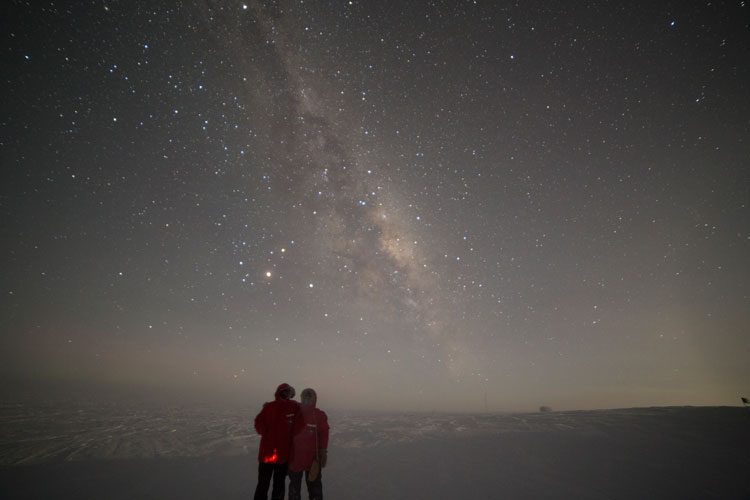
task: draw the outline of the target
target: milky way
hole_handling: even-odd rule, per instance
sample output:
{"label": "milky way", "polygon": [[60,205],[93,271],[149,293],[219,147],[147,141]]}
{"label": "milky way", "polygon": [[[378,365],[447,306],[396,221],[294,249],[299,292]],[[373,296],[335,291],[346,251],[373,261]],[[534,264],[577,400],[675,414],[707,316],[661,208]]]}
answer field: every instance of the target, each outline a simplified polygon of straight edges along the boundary
{"label": "milky way", "polygon": [[[325,281],[344,292],[337,301],[347,303],[345,295],[350,295],[359,307],[387,319],[386,328],[399,328],[397,324],[406,324],[408,338],[418,340],[413,347],[415,353],[441,354],[454,374],[459,374],[461,347],[451,330],[449,316],[451,294],[438,290],[439,277],[433,262],[425,252],[404,214],[404,200],[388,195],[397,189],[378,159],[368,151],[363,151],[349,131],[352,127],[319,96],[318,88],[325,85],[313,71],[307,78],[298,42],[284,35],[292,28],[285,25],[285,16],[280,13],[272,14],[257,4],[253,6],[262,37],[270,42],[285,86],[284,93],[273,107],[286,113],[282,118],[289,125],[271,138],[280,145],[270,159],[276,166],[272,176],[281,178],[281,188],[299,200],[295,205],[303,213],[302,218],[311,217],[312,234],[296,244],[304,248],[296,250],[321,259],[319,273],[336,278]],[[299,235],[308,232],[300,228],[295,228]]]}

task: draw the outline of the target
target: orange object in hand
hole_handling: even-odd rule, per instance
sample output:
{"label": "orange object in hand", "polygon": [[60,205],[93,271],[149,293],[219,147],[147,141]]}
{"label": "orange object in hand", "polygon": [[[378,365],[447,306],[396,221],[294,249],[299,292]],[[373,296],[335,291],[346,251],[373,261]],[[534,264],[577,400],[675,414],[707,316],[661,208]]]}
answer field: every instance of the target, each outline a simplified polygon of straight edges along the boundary
{"label": "orange object in hand", "polygon": [[272,456],[264,458],[264,463],[276,463],[278,459],[277,451],[278,450],[274,449],[274,453]]}

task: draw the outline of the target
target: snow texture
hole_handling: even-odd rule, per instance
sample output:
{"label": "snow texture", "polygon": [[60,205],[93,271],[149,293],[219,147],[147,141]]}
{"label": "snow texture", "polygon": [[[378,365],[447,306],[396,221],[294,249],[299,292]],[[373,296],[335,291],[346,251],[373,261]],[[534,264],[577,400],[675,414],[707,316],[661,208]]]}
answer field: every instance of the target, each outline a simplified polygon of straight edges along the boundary
{"label": "snow texture", "polygon": [[[631,499],[635,498],[750,499],[750,484],[745,479],[750,466],[750,411],[737,407],[681,407],[517,414],[349,414],[329,412],[332,433],[328,466],[324,471],[324,490],[328,499],[449,499],[472,498],[554,499]],[[6,403],[0,409],[0,498],[113,499],[250,499],[256,482],[258,437],[251,428],[255,410],[161,409],[113,406],[39,407]]]}

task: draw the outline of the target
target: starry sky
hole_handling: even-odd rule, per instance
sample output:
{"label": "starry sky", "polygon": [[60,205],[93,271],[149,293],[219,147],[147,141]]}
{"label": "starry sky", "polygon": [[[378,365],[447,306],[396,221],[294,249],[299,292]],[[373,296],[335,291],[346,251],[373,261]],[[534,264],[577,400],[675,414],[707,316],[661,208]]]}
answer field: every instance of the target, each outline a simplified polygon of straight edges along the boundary
{"label": "starry sky", "polygon": [[317,388],[322,408],[460,411],[593,408],[683,404],[735,404],[750,391],[750,143],[750,15],[745,2],[353,1],[207,1],[158,2],[105,0],[81,2],[10,2],[3,8],[0,221],[0,371],[4,393],[38,390],[177,395],[196,401],[216,397],[257,406],[282,382]]}

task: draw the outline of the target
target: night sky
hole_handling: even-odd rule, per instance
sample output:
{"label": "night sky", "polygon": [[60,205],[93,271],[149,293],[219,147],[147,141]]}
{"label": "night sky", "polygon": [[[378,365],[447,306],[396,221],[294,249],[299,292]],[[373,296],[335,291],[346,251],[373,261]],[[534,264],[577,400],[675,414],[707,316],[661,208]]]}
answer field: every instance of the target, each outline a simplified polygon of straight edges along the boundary
{"label": "night sky", "polygon": [[21,393],[31,386],[69,393],[96,386],[104,393],[179,395],[198,401],[217,397],[260,407],[280,382],[317,389],[322,408],[456,411],[592,408],[682,404],[733,405],[750,392],[750,63],[750,11],[744,2],[559,2],[205,1],[157,2],[108,0],[83,2],[8,2],[2,10],[2,111],[0,115],[0,250],[0,371],[4,393]]}

